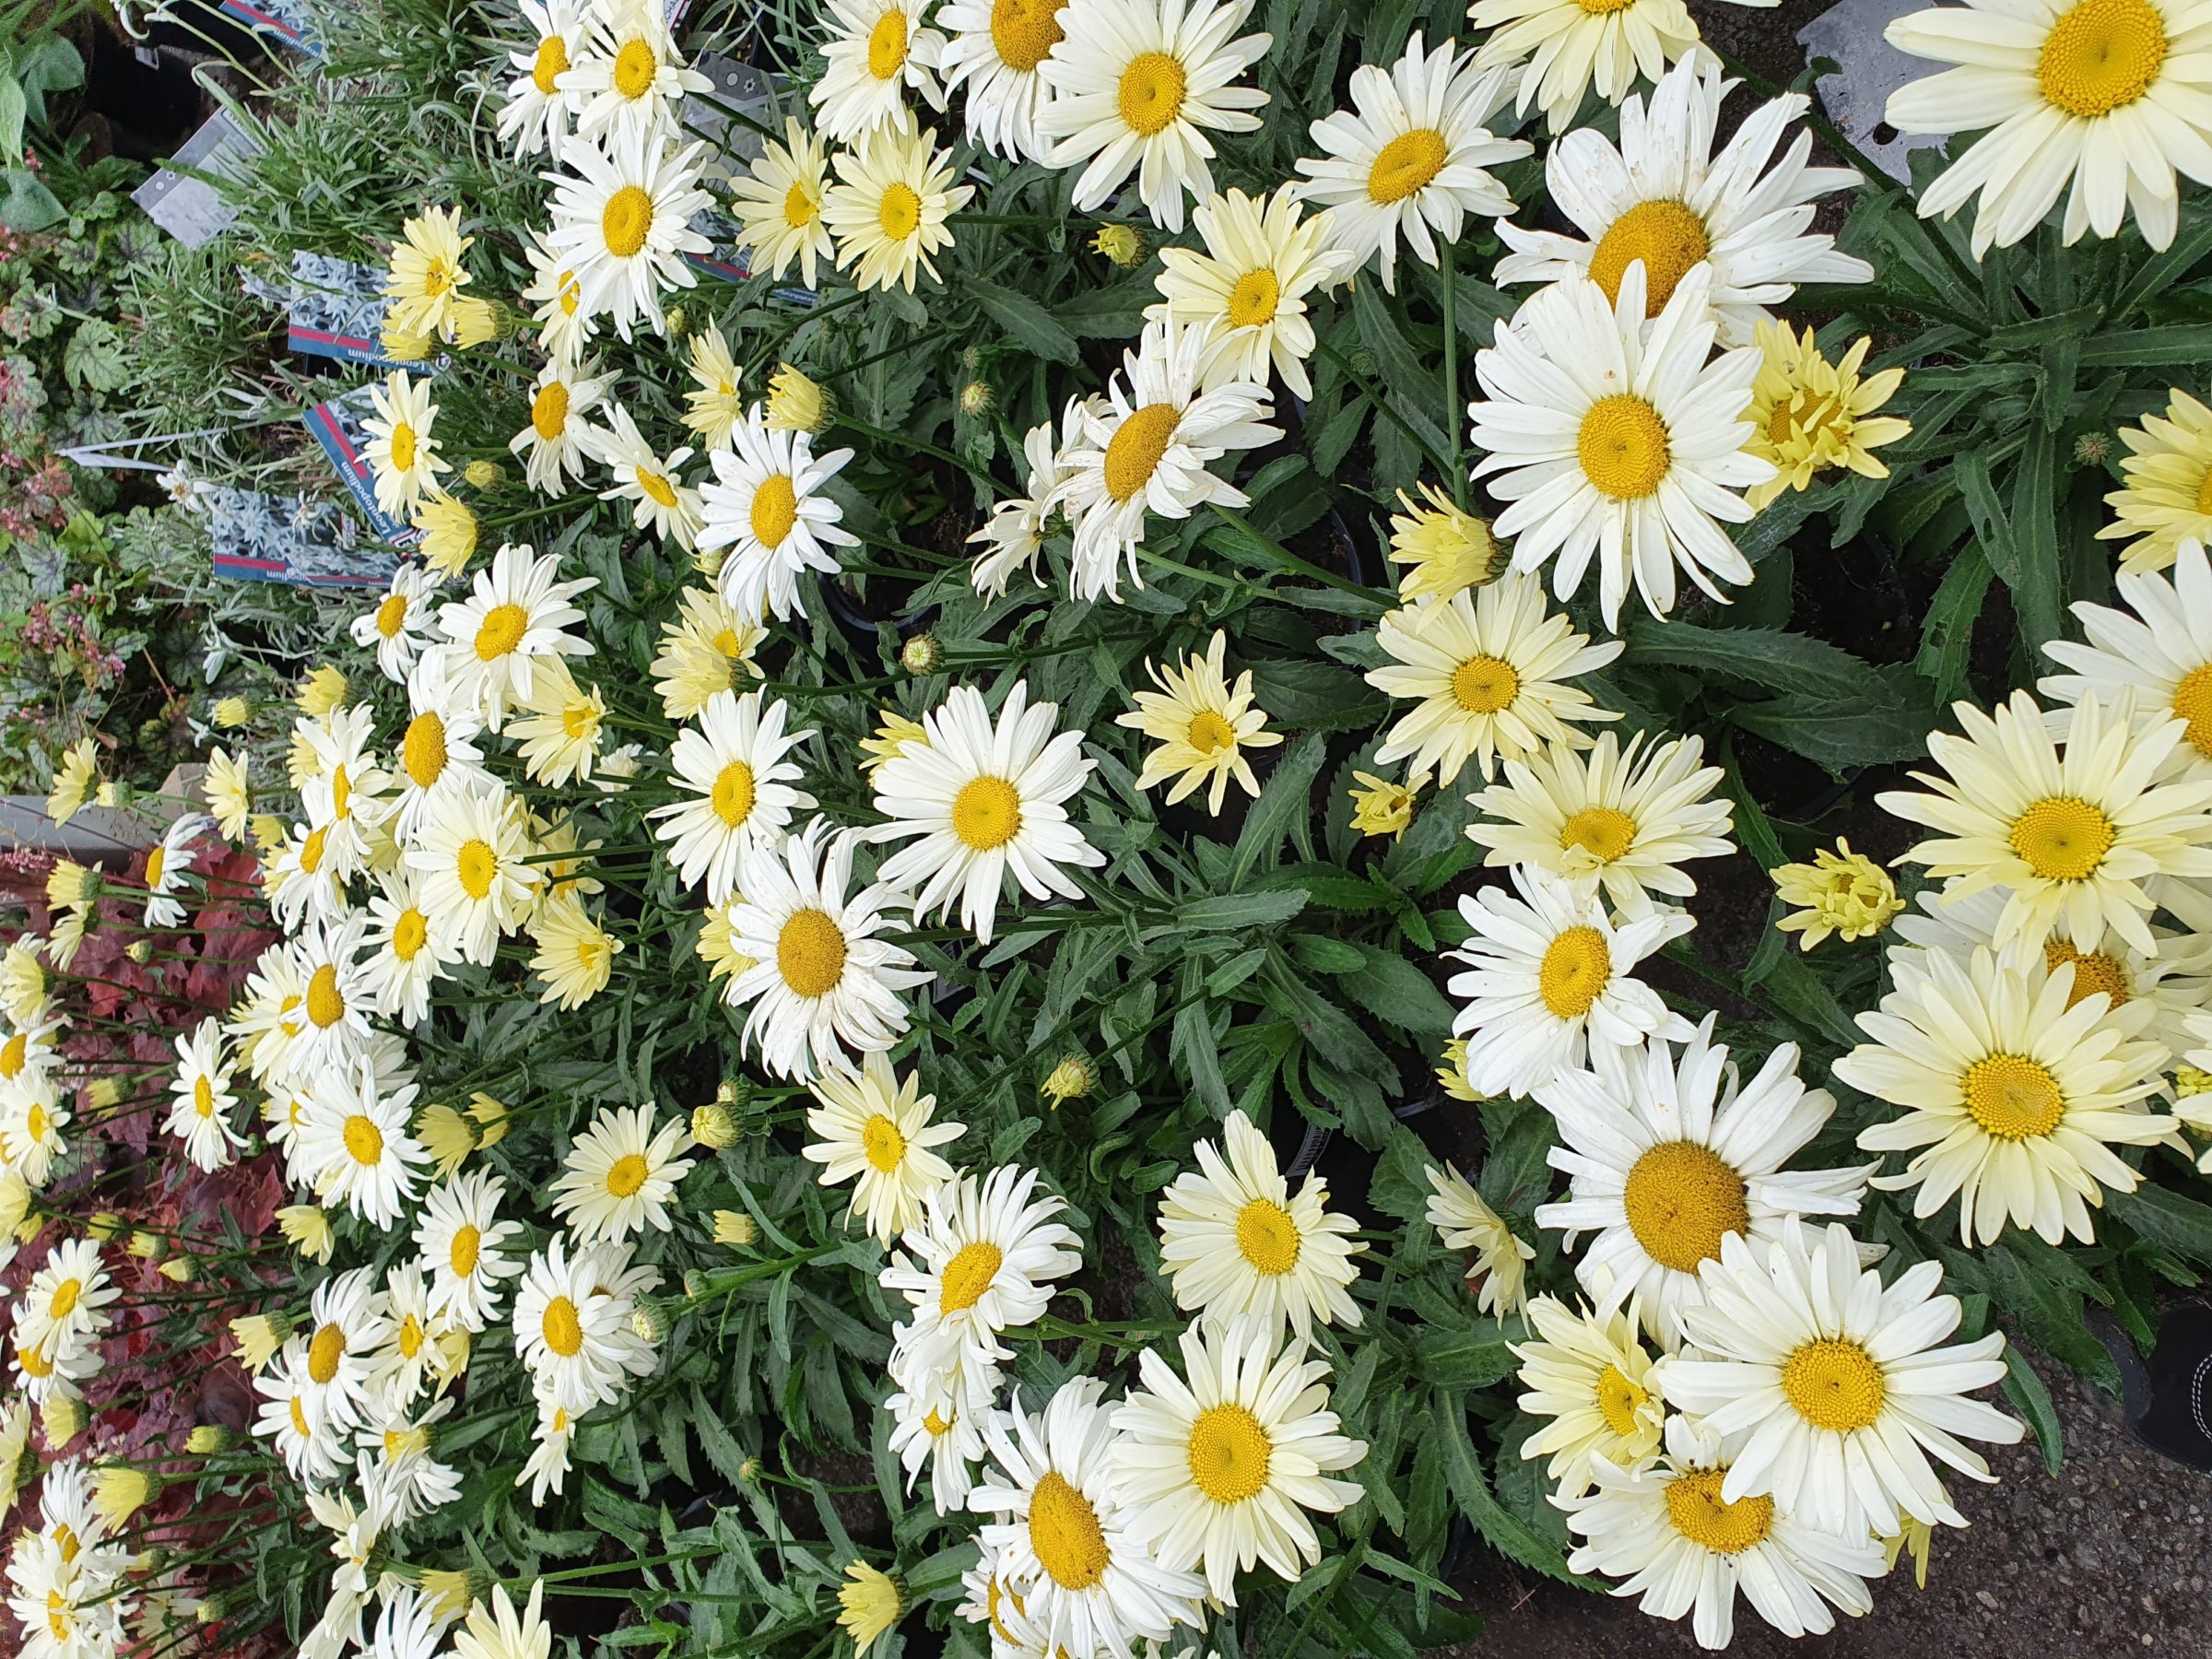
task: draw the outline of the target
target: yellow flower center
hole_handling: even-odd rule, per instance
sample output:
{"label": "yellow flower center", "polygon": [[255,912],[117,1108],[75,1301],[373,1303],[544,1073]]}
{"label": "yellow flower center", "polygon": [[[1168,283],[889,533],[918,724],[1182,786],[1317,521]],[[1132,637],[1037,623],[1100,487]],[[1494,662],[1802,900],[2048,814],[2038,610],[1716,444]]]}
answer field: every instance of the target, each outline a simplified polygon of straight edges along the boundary
{"label": "yellow flower center", "polygon": [[987,1241],[975,1241],[965,1245],[948,1261],[941,1275],[940,1312],[944,1315],[966,1311],[975,1306],[989,1288],[1005,1259],[1000,1246]]}
{"label": "yellow flower center", "polygon": [[878,213],[879,226],[885,237],[895,241],[901,241],[912,237],[920,226],[923,203],[916,191],[903,182],[894,182],[886,188],[879,202]]}
{"label": "yellow flower center", "polygon": [[54,1322],[65,1318],[79,1302],[83,1287],[81,1279],[73,1277],[63,1281],[54,1288],[50,1299],[49,1318]]}
{"label": "yellow flower center", "polygon": [[1120,77],[1117,96],[1120,113],[1126,125],[1143,137],[1158,136],[1178,119],[1186,96],[1187,79],[1183,65],[1175,58],[1164,53],[1148,52],[1133,58]]}
{"label": "yellow flower center", "polygon": [[384,1137],[379,1126],[366,1115],[356,1113],[346,1118],[342,1133],[343,1142],[349,1156],[359,1165],[371,1168],[381,1162],[384,1148]]}
{"label": "yellow flower center", "polygon": [[213,1087],[206,1077],[194,1078],[193,1097],[194,1111],[198,1116],[204,1119],[211,1118],[214,1112],[215,1098]]}
{"label": "yellow flower center", "polygon": [[665,475],[642,466],[636,469],[636,477],[639,487],[644,495],[665,509],[674,509],[677,502],[677,491]]}
{"label": "yellow flower center", "polygon": [[648,1179],[649,1168],[644,1158],[637,1153],[622,1155],[609,1169],[606,1178],[606,1188],[612,1196],[624,1199],[635,1196]]}
{"label": "yellow flower center", "polygon": [[864,1151],[869,1164],[878,1171],[890,1174],[900,1167],[908,1147],[908,1139],[889,1117],[877,1113],[870,1117],[863,1126],[861,1135]]}
{"label": "yellow flower center", "polygon": [[312,1438],[312,1431],[299,1397],[295,1396],[288,1402],[288,1414],[293,1430],[302,1438]]}
{"label": "yellow flower center", "polygon": [[394,956],[403,962],[411,962],[420,952],[427,943],[428,930],[427,917],[418,910],[411,908],[401,912],[394,924],[391,937],[391,947]]}
{"label": "yellow flower center", "polygon": [[1057,1471],[1049,1470],[1032,1489],[1029,1523],[1031,1544],[1041,1566],[1056,1583],[1072,1591],[1086,1591],[1100,1583],[1112,1558],[1095,1511],[1090,1502]]}
{"label": "yellow flower center", "polygon": [[1243,1258],[1258,1272],[1268,1277],[1278,1277],[1293,1270],[1300,1257],[1302,1243],[1294,1219],[1283,1206],[1265,1198],[1255,1198],[1241,1206],[1236,1224],[1237,1245]]}
{"label": "yellow flower center", "polygon": [[1520,688],[1520,677],[1514,668],[1503,659],[1480,653],[1461,663],[1451,677],[1451,691],[1459,707],[1467,713],[1487,714],[1499,712],[1513,703]]}
{"label": "yellow flower center", "polygon": [[2084,880],[2096,871],[2115,840],[2115,828],[2100,808],[2075,796],[2052,796],[2032,803],[2013,821],[2008,839],[2013,851],[2039,878],[2053,881]]}
{"label": "yellow flower center", "polygon": [[516,650],[527,631],[529,618],[527,610],[520,604],[507,603],[493,607],[486,613],[475,638],[473,650],[479,661],[488,663]]}
{"label": "yellow flower center", "polygon": [[313,875],[319,867],[326,842],[327,828],[318,828],[310,831],[302,841],[300,857],[300,867],[304,874]]}
{"label": "yellow flower center", "polygon": [[[1751,1548],[1768,1536],[1773,1519],[1773,1500],[1766,1495],[1747,1497],[1729,1502],[1722,1498],[1724,1470],[1699,1470],[1679,1476],[1669,1482],[1665,1490],[1667,1515],[1677,1532],[1691,1542],[1714,1552],[1732,1556]],[[1594,0],[1581,0],[1587,6]]]}
{"label": "yellow flower center", "polygon": [[148,852],[144,878],[148,888],[159,890],[162,884],[166,867],[167,847],[158,843]]}
{"label": "yellow flower center", "polygon": [[327,1029],[345,1017],[346,1002],[339,989],[337,972],[334,964],[324,963],[315,969],[309,981],[305,1005],[311,1021],[319,1029]]}
{"label": "yellow flower center", "polygon": [[443,720],[436,712],[424,712],[411,719],[403,737],[402,747],[403,767],[413,783],[426,790],[435,783],[444,770],[447,755]]}
{"label": "yellow flower center", "polygon": [[623,99],[633,101],[647,95],[654,86],[660,66],[656,54],[651,46],[641,39],[632,39],[622,47],[617,56],[612,76],[613,87]]}
{"label": "yellow flower center", "polygon": [[2194,511],[2200,514],[2212,515],[2212,465],[2208,465],[2200,480],[2194,500]]}
{"label": "yellow flower center", "polygon": [[20,1074],[27,1061],[28,1053],[28,1040],[25,1034],[19,1032],[11,1036],[4,1045],[0,1045],[0,1077],[13,1078]]}
{"label": "yellow flower center", "polygon": [[449,1265],[455,1276],[465,1278],[473,1275],[478,1263],[481,1250],[481,1230],[472,1224],[465,1224],[454,1232],[449,1247]]}
{"label": "yellow flower center", "polygon": [[2047,35],[2038,60],[2037,81],[2048,102],[2073,116],[2097,118],[2139,100],[2158,77],[2169,52],[2169,41],[2159,12],[2147,0],[2083,0],[2057,18]]}
{"label": "yellow flower center", "polygon": [[1127,501],[1148,483],[1171,441],[1182,414],[1179,406],[1162,401],[1135,408],[1120,425],[1109,441],[1103,456],[1103,481],[1109,495],[1116,503]]}
{"label": "yellow flower center", "polygon": [[1578,455],[1584,476],[1601,491],[1618,500],[1638,500],[1653,495],[1669,472],[1670,453],[1667,429],[1650,402],[1633,394],[1618,394],[1596,401],[1583,418],[1578,435]]}
{"label": "yellow flower center", "polygon": [[469,899],[481,901],[488,896],[498,871],[498,856],[488,843],[479,839],[471,839],[463,844],[456,855],[456,875]]}
{"label": "yellow flower center", "polygon": [[42,1378],[52,1374],[54,1367],[54,1360],[42,1356],[34,1348],[23,1347],[19,1346],[18,1349],[18,1360],[26,1375],[35,1378]]}
{"label": "yellow flower center", "polygon": [[42,1144],[46,1138],[50,1122],[48,1114],[41,1102],[33,1100],[27,1117],[26,1125],[29,1136],[34,1144]]}
{"label": "yellow flower center", "polygon": [[783,200],[782,212],[787,226],[795,229],[805,229],[813,223],[818,212],[818,206],[815,197],[803,181],[791,185]]}
{"label": "yellow flower center", "polygon": [[1236,746],[1236,735],[1233,727],[1218,712],[1203,709],[1192,718],[1186,735],[1186,741],[1191,747],[1204,754],[1215,754]]}
{"label": "yellow flower center", "polygon": [[1859,1343],[1846,1339],[1819,1339],[1797,1347],[1783,1367],[1781,1385],[1787,1399],[1805,1418],[1818,1428],[1847,1433],[1872,1426],[1881,1416],[1886,1392],[1882,1371]]}
{"label": "yellow flower center", "polygon": [[411,1359],[418,1356],[422,1347],[425,1334],[419,1322],[411,1312],[403,1318],[397,1335],[397,1346],[402,1358]]}
{"label": "yellow flower center", "polygon": [[765,547],[776,549],[791,533],[798,519],[798,505],[794,478],[784,474],[772,474],[763,479],[755,490],[750,510],[750,524],[755,536]]}
{"label": "yellow flower center", "polygon": [[1541,999],[1551,1014],[1563,1020],[1585,1016],[1606,988],[1611,974],[1610,952],[1605,937],[1594,926],[1584,924],[1567,929],[1556,936],[1547,947],[1538,967],[1538,987]]}
{"label": "yellow flower center", "polygon": [[394,424],[390,434],[389,444],[392,465],[396,472],[405,473],[412,469],[415,464],[418,443],[417,433],[410,424],[401,421]]}
{"label": "yellow flower center", "polygon": [[1630,263],[1642,262],[1646,279],[1646,316],[1657,316],[1685,275],[1709,256],[1710,238],[1703,219],[1693,210],[1678,200],[1658,199],[1640,203],[1621,215],[1600,239],[1590,258],[1589,274],[1611,301],[1617,301],[1620,284]]}
{"label": "yellow flower center", "polygon": [[952,1421],[944,1418],[934,1406],[924,1417],[924,1427],[933,1439],[940,1438],[953,1427]]}
{"label": "yellow flower center", "polygon": [[563,271],[557,277],[557,300],[562,314],[573,317],[578,311],[581,303],[581,284],[571,272]]}
{"label": "yellow flower center", "polygon": [[541,441],[551,441],[559,438],[564,430],[570,406],[570,392],[565,383],[555,380],[543,386],[532,400],[531,421],[535,434]]}
{"label": "yellow flower center", "polygon": [[653,204],[648,192],[635,184],[624,186],[610,196],[603,211],[602,223],[603,240],[608,252],[619,259],[634,256],[644,247],[653,221]]}
{"label": "yellow flower center", "polygon": [[1260,1493],[1267,1485],[1272,1448],[1270,1438],[1253,1413],[1242,1405],[1226,1402],[1205,1410],[1194,1421],[1186,1449],[1186,1460],[1194,1483],[1215,1503],[1232,1506]]}
{"label": "yellow flower center", "polygon": [[712,810],[724,824],[733,829],[740,828],[749,819],[757,796],[755,775],[749,765],[743,760],[734,760],[723,768],[712,785],[710,798]]}
{"label": "yellow flower center", "polygon": [[334,769],[332,779],[332,805],[335,818],[341,820],[349,817],[350,782],[345,766],[341,764]]}
{"label": "yellow flower center", "polygon": [[1371,167],[1366,189],[1371,201],[1385,206],[1400,201],[1430,184],[1449,159],[1447,146],[1441,133],[1431,128],[1417,128],[1394,138],[1382,147]]}
{"label": "yellow flower center", "polygon": [[1624,1182],[1624,1213],[1632,1234],[1647,1255],[1663,1266],[1677,1272],[1696,1273],[1701,1262],[1720,1257],[1722,1240],[1730,1233],[1746,1233],[1749,1223],[1745,1182],[1733,1167],[1707,1147],[1686,1140],[1656,1144],[1639,1157]]}
{"label": "yellow flower center", "polygon": [[735,661],[743,654],[744,645],[735,629],[724,628],[712,636],[711,642],[714,649],[724,657]]}
{"label": "yellow flower center", "polygon": [[405,626],[407,611],[407,601],[404,594],[394,594],[387,596],[380,605],[376,613],[376,630],[382,639],[389,640],[397,636]]}
{"label": "yellow flower center", "polygon": [[798,996],[809,998],[823,996],[838,986],[842,977],[847,955],[846,938],[838,924],[827,912],[815,907],[796,911],[783,924],[778,935],[777,959],[779,971],[787,986]]}
{"label": "yellow flower center", "polygon": [[565,1296],[553,1298],[547,1304],[541,1318],[541,1332],[547,1347],[556,1354],[565,1358],[572,1358],[582,1350],[583,1336],[578,1312],[572,1300]]}
{"label": "yellow flower center", "polygon": [[1767,435],[1770,442],[1779,447],[1789,442],[1794,432],[1801,432],[1808,445],[1817,443],[1823,432],[1833,429],[1840,438],[1847,438],[1852,424],[1845,406],[1833,394],[1800,388],[1776,406],[1769,418]]}
{"label": "yellow flower center", "polygon": [[311,1379],[319,1385],[329,1384],[337,1374],[346,1344],[343,1331],[335,1324],[324,1324],[316,1330],[311,1340],[308,1357],[308,1370]]}
{"label": "yellow flower center", "polygon": [[1273,321],[1277,314],[1280,298],[1280,285],[1273,268],[1260,267],[1248,272],[1234,285],[1228,300],[1227,314],[1229,324],[1237,327],[1263,325]]}
{"label": "yellow flower center", "polygon": [[571,67],[564,38],[557,34],[543,38],[538,45],[532,71],[532,79],[540,95],[550,98],[558,91],[554,78]]}
{"label": "yellow flower center", "polygon": [[1617,1435],[1626,1438],[1635,1433],[1638,1428],[1637,1413],[1649,1399],[1648,1392],[1627,1377],[1616,1365],[1608,1363],[1600,1373],[1594,1389],[1597,1406],[1608,1428]]}
{"label": "yellow flower center", "polygon": [[[2187,721],[2185,739],[2202,755],[2212,759],[2212,663],[2207,663],[2192,671],[2176,685],[2172,697],[2171,711],[2173,716]],[[2212,474],[2208,474],[2207,490],[2212,490]],[[2212,506],[2206,506],[2199,510],[2212,513]]]}
{"label": "yellow flower center", "polygon": [[1020,74],[1035,70],[1065,36],[1057,18],[1066,0],[994,0],[990,28],[993,43],[1002,62]]}
{"label": "yellow flower center", "polygon": [[2081,953],[2068,941],[2053,937],[2045,942],[2044,954],[2047,968],[2053,971],[2064,964],[2073,964],[2075,978],[2067,1005],[2069,1008],[2088,996],[2102,992],[2107,996],[2109,1008],[2116,1008],[2128,1001],[2131,995],[2127,973],[2122,962],[2103,952]]}
{"label": "yellow flower center", "polygon": [[1962,1091],[1967,1111],[1980,1127],[1994,1138],[2015,1141],[2047,1135],[2058,1126],[2065,1113],[2065,1100],[2054,1075],[2035,1059],[1998,1053],[1975,1062],[1963,1076]]}
{"label": "yellow flower center", "polygon": [[582,740],[592,735],[598,728],[598,712],[588,699],[580,699],[565,703],[561,717],[564,734],[571,740]]}
{"label": "yellow flower center", "polygon": [[1567,818],[1560,832],[1561,850],[1579,847],[1598,860],[1609,863],[1625,855],[1632,845],[1638,830],[1634,818],[1616,808],[1602,806],[1584,808]]}
{"label": "yellow flower center", "polygon": [[1022,822],[1020,797],[1012,784],[1003,778],[983,774],[964,784],[955,799],[951,813],[952,829],[962,842],[977,852],[988,852],[1004,846],[1018,834]]}
{"label": "yellow flower center", "polygon": [[882,13],[871,31],[868,40],[867,59],[870,74],[878,80],[888,80],[899,75],[905,65],[909,50],[909,24],[904,11],[895,6]]}

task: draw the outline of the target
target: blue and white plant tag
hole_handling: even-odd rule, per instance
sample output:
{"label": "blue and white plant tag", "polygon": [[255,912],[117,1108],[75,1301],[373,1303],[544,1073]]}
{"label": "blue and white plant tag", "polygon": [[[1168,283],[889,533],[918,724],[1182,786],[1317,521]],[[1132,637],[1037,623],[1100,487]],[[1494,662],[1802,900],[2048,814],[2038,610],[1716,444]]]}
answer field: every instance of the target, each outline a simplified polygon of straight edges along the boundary
{"label": "blue and white plant tag", "polygon": [[219,0],[218,10],[224,15],[312,58],[320,60],[324,54],[322,47],[310,31],[306,0]]}
{"label": "blue and white plant tag", "polygon": [[422,533],[382,511],[377,502],[372,475],[365,453],[369,438],[364,422],[374,412],[368,387],[361,387],[311,407],[304,418],[308,430],[323,449],[348,495],[352,497],[375,537],[393,547],[412,546]]}
{"label": "blue and white plant tag", "polygon": [[211,530],[214,574],[226,578],[312,586],[387,587],[400,560],[395,553],[361,542],[354,523],[335,502],[209,486],[201,491],[196,504],[207,512]]}
{"label": "blue and white plant tag", "polygon": [[231,175],[244,159],[260,153],[261,146],[226,109],[218,109],[173,154],[171,165],[161,168],[132,193],[132,199],[160,227],[188,247],[199,247],[223,231],[236,218],[239,211],[206,177],[194,177],[179,168],[217,178]]}
{"label": "blue and white plant tag", "polygon": [[288,305],[288,346],[293,352],[382,369],[405,368],[417,374],[432,374],[445,362],[442,358],[425,362],[403,362],[384,355],[380,342],[389,300],[382,294],[383,273],[376,267],[314,253],[295,252],[291,261],[292,281]]}

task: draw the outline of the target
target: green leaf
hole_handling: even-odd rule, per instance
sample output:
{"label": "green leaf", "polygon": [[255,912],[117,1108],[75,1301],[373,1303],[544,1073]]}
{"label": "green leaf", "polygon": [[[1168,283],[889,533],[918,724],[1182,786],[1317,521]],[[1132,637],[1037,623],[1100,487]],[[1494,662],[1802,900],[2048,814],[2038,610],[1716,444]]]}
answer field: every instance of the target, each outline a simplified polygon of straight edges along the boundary
{"label": "green leaf", "polygon": [[1458,1327],[1426,1324],[1416,1328],[1413,1336],[1414,1370],[1420,1378],[1441,1388],[1484,1388],[1513,1373],[1519,1363],[1510,1349],[1508,1330],[1500,1321],[1486,1316]]}
{"label": "green leaf", "polygon": [[1159,298],[1151,276],[1138,276],[1073,296],[1055,306],[1050,315],[1072,335],[1084,338],[1133,339],[1141,332],[1144,310]]}
{"label": "green leaf", "polygon": [[1565,1582],[1582,1583],[1587,1582],[1568,1569],[1565,1557],[1554,1541],[1506,1509],[1492,1491],[1468,1432],[1465,1409],[1453,1396],[1440,1389],[1433,1416],[1438,1430],[1435,1438],[1450,1488],[1461,1510],[1488,1543],[1512,1560]]}
{"label": "green leaf", "polygon": [[2112,1193],[2106,1201],[2110,1211],[2144,1239],[2190,1261],[2212,1262],[2212,1207],[2166,1187],[2146,1182],[2132,1194]]}
{"label": "green leaf", "polygon": [[1030,297],[977,276],[963,276],[959,289],[974,299],[980,308],[1033,355],[1071,366],[1080,359],[1077,338],[1050,312]]}
{"label": "green leaf", "polygon": [[67,211],[43,182],[22,168],[10,168],[0,173],[0,181],[6,183],[6,193],[0,195],[0,224],[17,231],[34,232],[47,229],[67,218]]}
{"label": "green leaf", "polygon": [[2063,631],[2060,601],[2061,582],[2056,535],[2055,467],[2056,435],[2047,428],[2038,428],[2030,434],[2015,476],[2010,533],[2017,558],[2016,569],[2006,579],[2012,592],[2022,632],[2028,641],[2038,642],[2060,637]]}
{"label": "green leaf", "polygon": [[18,166],[24,159],[22,135],[28,102],[23,88],[13,76],[0,72],[0,155]]}
{"label": "green leaf", "polygon": [[2206,330],[2199,324],[2180,324],[2168,326],[2114,331],[2091,337],[2081,344],[2079,363],[2082,370],[2130,367],[2152,367],[2201,366],[2206,355]]}
{"label": "green leaf", "polygon": [[1396,952],[1364,945],[1350,947],[1357,959],[1354,968],[1339,971],[1344,993],[1379,1018],[1411,1033],[1436,1036],[1450,1034],[1454,1015],[1453,1008],[1422,970]]}
{"label": "green leaf", "polygon": [[1921,648],[1914,660],[1915,671],[1931,681],[1937,707],[1945,708],[1968,692],[1968,660],[1974,626],[1985,603],[1994,572],[1979,547],[1968,547],[1952,561],[1924,618]]}
{"label": "green leaf", "polygon": [[1820,696],[1850,695],[1862,690],[1870,666],[1849,653],[1807,636],[1770,629],[1713,628],[1683,621],[1658,622],[1639,617],[1627,630],[1626,661],[1664,665],[1748,681],[1775,691]]}
{"label": "green leaf", "polygon": [[1268,712],[1271,726],[1312,732],[1336,730],[1373,724],[1389,700],[1355,674],[1324,662],[1278,659],[1256,663],[1251,670],[1257,700]]}
{"label": "green leaf", "polygon": [[1918,759],[1927,753],[1925,738],[1936,716],[1924,686],[1906,665],[1861,667],[1860,690],[1845,695],[1794,694],[1735,708],[1727,716],[1735,724],[1834,771],[1855,765]]}
{"label": "green leaf", "polygon": [[2029,1424],[2042,1453],[2048,1474],[2057,1476],[2063,1464],[2064,1445],[2062,1427],[2048,1390],[2018,1347],[2008,1344],[2004,1354],[2008,1372],[2003,1383],[2004,1392]]}
{"label": "green leaf", "polygon": [[1309,734],[1291,745],[1247,813],[1232,855],[1230,884],[1236,885],[1263,862],[1272,862],[1285,836],[1291,833],[1293,825],[1304,823],[1309,810],[1312,787],[1326,756],[1325,740],[1320,734]]}
{"label": "green leaf", "polygon": [[85,64],[75,44],[60,35],[48,35],[30,47],[15,71],[31,121],[42,124],[49,119],[45,101],[47,93],[75,88],[85,84]]}
{"label": "green leaf", "polygon": [[1194,932],[1233,931],[1268,926],[1287,921],[1299,914],[1306,906],[1307,897],[1301,888],[1225,894],[1191,900],[1176,908],[1173,924],[1178,929]]}

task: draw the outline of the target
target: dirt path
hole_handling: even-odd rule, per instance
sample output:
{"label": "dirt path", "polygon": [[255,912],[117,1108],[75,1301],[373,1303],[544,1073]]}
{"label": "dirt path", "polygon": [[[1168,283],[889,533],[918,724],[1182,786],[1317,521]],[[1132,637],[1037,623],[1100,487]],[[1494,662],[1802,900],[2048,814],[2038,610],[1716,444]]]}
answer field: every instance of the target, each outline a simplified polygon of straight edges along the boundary
{"label": "dirt path", "polygon": [[[1876,1610],[1821,1639],[1794,1642],[1770,1630],[1739,1597],[1733,1654],[1742,1659],[1917,1659],[1918,1655],[1971,1655],[1973,1659],[2114,1659],[2139,1654],[2212,1659],[2212,1479],[2149,1453],[2129,1437],[2113,1405],[2059,1367],[2038,1363],[2057,1405],[2066,1438],[2065,1465],[2055,1478],[2046,1474],[2032,1441],[1996,1452],[1990,1461],[2003,1481],[1994,1488],[1951,1483],[1971,1527],[1937,1535],[1925,1591],[1913,1587],[1908,1562],[1876,1588]],[[1632,1659],[1700,1652],[1688,1628],[1645,1618],[1629,1600],[1605,1600],[1541,1580],[1487,1552],[1467,1572],[1468,1606],[1490,1620],[1479,1639],[1438,1653],[1452,1659]]]}

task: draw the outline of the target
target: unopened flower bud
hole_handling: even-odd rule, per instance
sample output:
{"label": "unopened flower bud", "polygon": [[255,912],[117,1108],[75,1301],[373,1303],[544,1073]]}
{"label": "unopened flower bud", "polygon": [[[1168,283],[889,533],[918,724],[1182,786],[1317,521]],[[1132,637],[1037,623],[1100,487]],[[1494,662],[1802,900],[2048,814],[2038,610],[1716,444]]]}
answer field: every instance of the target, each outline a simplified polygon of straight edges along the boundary
{"label": "unopened flower bud", "polygon": [[923,676],[934,673],[942,665],[944,659],[943,648],[932,634],[920,633],[908,638],[901,646],[900,656],[901,666],[910,674]]}

